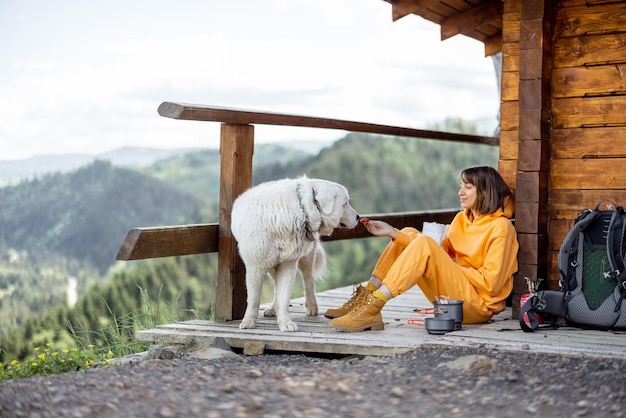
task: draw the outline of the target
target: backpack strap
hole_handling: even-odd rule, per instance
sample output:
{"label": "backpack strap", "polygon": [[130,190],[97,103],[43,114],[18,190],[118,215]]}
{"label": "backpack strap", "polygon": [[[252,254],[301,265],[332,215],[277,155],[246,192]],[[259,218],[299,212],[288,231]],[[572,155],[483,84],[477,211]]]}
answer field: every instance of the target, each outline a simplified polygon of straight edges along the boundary
{"label": "backpack strap", "polygon": [[578,261],[579,240],[581,232],[595,219],[599,216],[599,207],[603,201],[600,201],[593,210],[588,209],[580,213],[571,229],[568,232],[561,246],[558,256],[558,266],[560,277],[560,286],[566,292],[572,290],[571,283],[576,283],[576,268]]}
{"label": "backpack strap", "polygon": [[[537,316],[536,307],[538,299],[535,294],[532,294],[525,303],[520,310],[519,317],[519,321],[521,329],[525,332],[532,332],[538,328],[539,322]],[[525,315],[528,320],[528,325],[525,320]]]}
{"label": "backpack strap", "polygon": [[[520,309],[519,318],[520,328],[525,332],[532,332],[538,329],[558,329],[556,323],[559,317],[565,317],[567,313],[567,307],[564,301],[564,293],[561,291],[547,291],[543,290],[531,295],[526,302]],[[538,314],[545,318],[547,314],[552,319],[551,323],[540,327],[539,325]],[[529,322],[527,325],[525,319]]]}
{"label": "backpack strap", "polygon": [[617,206],[611,218],[607,239],[607,252],[609,257],[609,261],[615,278],[617,279],[621,294],[620,304],[615,308],[617,309],[626,295],[626,261],[624,258],[624,237],[626,234],[626,213],[623,207]]}

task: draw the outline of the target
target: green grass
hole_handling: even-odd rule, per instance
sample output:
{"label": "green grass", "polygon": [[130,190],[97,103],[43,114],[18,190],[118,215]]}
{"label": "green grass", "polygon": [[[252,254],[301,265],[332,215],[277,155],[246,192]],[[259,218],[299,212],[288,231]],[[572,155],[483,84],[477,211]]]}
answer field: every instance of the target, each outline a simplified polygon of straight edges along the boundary
{"label": "green grass", "polygon": [[107,367],[113,363],[113,351],[109,351],[103,354],[93,350],[94,347],[90,345],[87,349],[79,350],[78,348],[68,349],[58,349],[54,347],[52,343],[48,343],[43,347],[36,347],[32,350],[35,352],[34,357],[23,361],[13,360],[6,364],[0,364],[0,380],[4,380],[29,377],[35,375],[46,375],[62,373],[97,367]]}
{"label": "green grass", "polygon": [[[197,311],[166,305],[159,300],[152,301],[146,291],[140,287],[142,302],[142,307],[136,311],[126,315],[119,316],[107,305],[109,317],[108,323],[98,330],[90,330],[83,324],[74,324],[68,323],[68,330],[74,341],[76,347],[70,348],[60,348],[49,342],[43,346],[33,347],[33,354],[23,361],[15,360],[0,364],[0,381],[4,380],[24,378],[36,375],[45,375],[56,374],[88,369],[96,367],[106,367],[115,364],[115,359],[145,351],[149,348],[150,343],[134,340],[134,330],[152,328],[159,324],[177,322],[191,313],[198,319],[203,316]],[[98,341],[101,346],[97,347],[91,341]]]}

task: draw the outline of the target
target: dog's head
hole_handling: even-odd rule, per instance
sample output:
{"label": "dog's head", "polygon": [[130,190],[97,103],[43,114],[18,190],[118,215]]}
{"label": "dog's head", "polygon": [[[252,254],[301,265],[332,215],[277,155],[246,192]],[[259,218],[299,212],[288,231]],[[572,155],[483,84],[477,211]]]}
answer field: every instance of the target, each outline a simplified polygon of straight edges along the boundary
{"label": "dog's head", "polygon": [[308,213],[310,226],[313,231],[317,231],[322,235],[330,235],[334,229],[339,227],[348,228],[353,228],[358,224],[359,217],[358,213],[353,209],[349,203],[349,194],[346,188],[342,185],[330,181],[319,179],[309,179],[311,187],[312,198],[315,208]]}

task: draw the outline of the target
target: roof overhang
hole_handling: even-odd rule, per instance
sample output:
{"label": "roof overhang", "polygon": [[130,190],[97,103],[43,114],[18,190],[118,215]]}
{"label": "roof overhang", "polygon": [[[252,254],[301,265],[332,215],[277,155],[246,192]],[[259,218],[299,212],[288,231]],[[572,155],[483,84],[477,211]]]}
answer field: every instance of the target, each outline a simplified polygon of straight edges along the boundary
{"label": "roof overhang", "polygon": [[392,19],[395,21],[409,14],[413,14],[440,25],[441,29],[441,41],[445,40],[460,34],[470,37],[485,44],[485,56],[489,56],[500,52],[502,48],[502,24],[503,4],[502,0],[384,0],[392,5]]}

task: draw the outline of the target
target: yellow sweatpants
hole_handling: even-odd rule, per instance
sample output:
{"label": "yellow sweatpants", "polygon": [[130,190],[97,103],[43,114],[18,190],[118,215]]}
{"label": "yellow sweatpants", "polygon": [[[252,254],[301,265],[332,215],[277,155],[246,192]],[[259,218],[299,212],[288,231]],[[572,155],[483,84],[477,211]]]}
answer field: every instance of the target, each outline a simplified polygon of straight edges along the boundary
{"label": "yellow sweatpants", "polygon": [[398,296],[417,284],[431,302],[444,297],[455,300],[464,300],[463,307],[464,323],[469,324],[486,322],[494,315],[486,307],[475,289],[456,264],[437,242],[431,238],[421,234],[416,228],[403,228],[403,232],[414,237],[405,248],[392,241],[388,244],[377,262],[372,274],[383,282],[391,292],[393,297]]}

